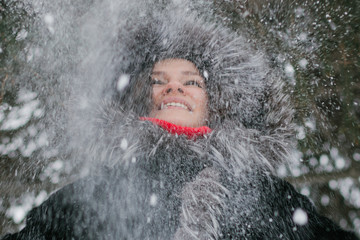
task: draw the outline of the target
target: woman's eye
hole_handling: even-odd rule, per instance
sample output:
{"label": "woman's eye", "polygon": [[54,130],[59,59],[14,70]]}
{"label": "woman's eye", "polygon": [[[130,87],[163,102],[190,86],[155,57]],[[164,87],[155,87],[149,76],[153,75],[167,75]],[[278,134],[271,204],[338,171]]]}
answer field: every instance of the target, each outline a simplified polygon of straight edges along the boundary
{"label": "woman's eye", "polygon": [[200,88],[202,88],[202,87],[199,82],[198,82],[194,80],[189,80],[191,81],[187,81],[185,84],[185,85],[190,86],[196,86]]}
{"label": "woman's eye", "polygon": [[151,85],[156,85],[154,84],[160,85],[164,84],[164,82],[158,79],[151,79]]}

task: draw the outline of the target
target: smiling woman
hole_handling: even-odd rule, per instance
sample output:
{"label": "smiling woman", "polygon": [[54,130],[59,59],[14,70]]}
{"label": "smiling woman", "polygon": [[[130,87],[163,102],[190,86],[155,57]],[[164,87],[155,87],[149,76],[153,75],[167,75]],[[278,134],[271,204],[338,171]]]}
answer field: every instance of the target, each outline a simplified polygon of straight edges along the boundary
{"label": "smiling woman", "polygon": [[152,91],[152,109],[149,116],[156,119],[164,120],[177,125],[188,127],[199,127],[207,124],[206,123],[208,114],[207,97],[205,81],[199,71],[193,63],[184,59],[166,59],[156,63],[152,71],[151,77]]}

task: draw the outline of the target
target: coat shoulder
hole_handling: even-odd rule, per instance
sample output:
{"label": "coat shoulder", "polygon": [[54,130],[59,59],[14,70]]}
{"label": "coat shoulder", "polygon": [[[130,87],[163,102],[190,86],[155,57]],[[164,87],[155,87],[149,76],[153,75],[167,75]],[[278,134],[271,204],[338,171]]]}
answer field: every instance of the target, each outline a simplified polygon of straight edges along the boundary
{"label": "coat shoulder", "polygon": [[[96,209],[92,203],[97,199],[101,199],[99,196],[103,195],[106,187],[106,185],[103,179],[95,178],[86,178],[67,185],[51,195],[48,199],[39,206],[32,209],[28,214],[26,218],[26,227],[17,233],[5,235],[2,240],[28,240],[57,239],[72,239],[76,236],[76,239],[96,239],[96,229],[90,229],[90,226],[101,226],[101,223],[97,223],[99,220],[98,214]],[[94,234],[90,237],[89,233]]]}
{"label": "coat shoulder", "polygon": [[319,214],[310,199],[296,191],[294,187],[286,181],[277,177],[271,176],[263,176],[252,180],[252,184],[248,184],[244,187],[242,186],[233,191],[226,208],[223,229],[224,227],[224,239],[236,239],[240,238],[251,239],[268,239],[321,240],[328,240],[343,239],[354,240],[358,239],[354,233],[342,229],[331,220]]}

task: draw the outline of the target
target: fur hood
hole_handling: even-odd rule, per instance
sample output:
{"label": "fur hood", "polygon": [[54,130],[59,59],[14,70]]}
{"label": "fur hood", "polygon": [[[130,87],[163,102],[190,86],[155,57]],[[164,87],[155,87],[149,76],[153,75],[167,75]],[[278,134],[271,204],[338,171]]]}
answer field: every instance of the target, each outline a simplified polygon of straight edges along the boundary
{"label": "fur hood", "polygon": [[[165,10],[158,12],[153,12],[148,16],[132,19],[118,26],[117,33],[109,43],[106,51],[102,48],[106,55],[110,50],[112,58],[101,64],[94,64],[94,68],[85,77],[98,78],[104,69],[109,69],[99,97],[93,97],[100,100],[91,104],[88,112],[84,114],[76,114],[83,119],[85,115],[91,121],[85,123],[82,128],[75,124],[77,129],[84,129],[87,147],[90,139],[99,139],[99,135],[104,141],[95,140],[95,146],[103,141],[108,146],[115,143],[121,135],[127,146],[133,146],[140,138],[148,136],[147,129],[142,125],[150,125],[137,121],[140,116],[147,116],[151,102],[150,87],[149,80],[152,68],[157,61],[168,58],[183,58],[193,62],[204,76],[209,100],[210,127],[214,130],[207,142],[229,148],[227,152],[242,154],[238,142],[245,143],[244,148],[252,148],[258,154],[255,158],[256,165],[272,170],[280,163],[287,161],[289,149],[293,148],[293,126],[292,122],[293,110],[290,104],[290,97],[283,93],[283,83],[274,70],[270,68],[262,53],[252,48],[247,40],[221,25],[208,22],[198,16],[189,13],[185,15],[177,10]],[[252,161],[246,160],[244,167]],[[240,157],[248,160],[249,155]],[[90,125],[93,131],[87,130]]]}
{"label": "fur hood", "polygon": [[[249,41],[218,23],[211,23],[198,16],[188,12],[184,13],[175,8],[166,8],[130,18],[126,21],[117,24],[117,31],[97,55],[85,58],[84,64],[92,64],[93,68],[81,77],[87,80],[105,78],[98,94],[86,108],[77,109],[74,124],[70,124],[70,132],[81,130],[79,135],[73,135],[74,141],[83,143],[80,153],[84,159],[93,159],[95,166],[104,165],[113,168],[130,165],[135,162],[139,162],[157,175],[165,174],[181,185],[178,195],[181,200],[180,223],[174,237],[176,239],[218,239],[221,235],[220,219],[226,207],[225,200],[231,198],[230,186],[240,182],[247,186],[252,180],[245,177],[245,172],[260,172],[265,176],[273,171],[277,165],[287,160],[289,151],[293,148],[292,139],[293,132],[292,117],[293,111],[290,104],[289,96],[283,93],[283,83],[274,70],[270,68],[263,54],[250,46]],[[174,136],[146,121],[140,121],[138,117],[147,116],[151,102],[149,78],[152,68],[157,61],[169,58],[182,58],[193,62],[205,78],[209,102],[210,127],[213,129],[212,133],[194,141],[182,136]],[[107,59],[100,56],[109,52],[112,57]],[[96,59],[106,59],[102,63]],[[223,179],[234,179],[229,182]]]}
{"label": "fur hood", "polygon": [[[199,69],[206,81],[206,88],[209,99],[209,125],[214,131],[207,139],[215,139],[215,143],[235,147],[235,142],[246,142],[256,148],[261,160],[256,164],[271,169],[288,160],[288,151],[293,148],[293,126],[292,122],[293,112],[289,96],[283,93],[283,83],[276,71],[269,67],[263,53],[253,48],[247,39],[232,32],[224,26],[206,21],[202,17],[188,12],[184,13],[175,8],[164,9],[155,11],[129,19],[117,24],[116,35],[112,34],[112,39],[98,51],[98,55],[94,54],[84,60],[83,64],[92,66],[86,74],[80,72],[83,81],[98,82],[100,78],[105,80],[98,86],[91,85],[90,88],[100,88],[98,96],[85,96],[91,102],[86,109],[76,109],[75,122],[83,124],[71,124],[77,129],[84,129],[81,138],[76,140],[86,139],[85,144],[89,147],[89,139],[96,139],[103,137],[108,146],[112,136],[122,136],[129,146],[137,142],[140,136],[149,134],[135,130],[144,130],[143,124],[150,125],[137,120],[142,116],[147,116],[151,102],[150,87],[149,80],[152,68],[157,61],[169,58],[182,58],[193,62]],[[108,58],[99,64],[98,59]],[[80,98],[89,92],[78,94]],[[75,131],[70,126],[70,133]],[[100,144],[97,139],[95,145]],[[80,91],[84,92],[83,85]]]}

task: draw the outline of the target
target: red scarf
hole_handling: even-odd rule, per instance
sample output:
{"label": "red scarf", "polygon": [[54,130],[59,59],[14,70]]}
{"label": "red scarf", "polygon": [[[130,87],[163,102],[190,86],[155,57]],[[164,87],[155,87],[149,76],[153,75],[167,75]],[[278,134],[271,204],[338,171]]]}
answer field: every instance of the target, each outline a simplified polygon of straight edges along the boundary
{"label": "red scarf", "polygon": [[204,135],[209,133],[213,130],[206,126],[202,126],[197,128],[190,127],[186,127],[178,125],[168,122],[167,121],[154,118],[144,117],[140,117],[140,120],[145,120],[150,121],[166,130],[170,133],[176,135],[174,134],[180,135],[185,134],[189,139],[193,139],[200,136],[204,136]]}

